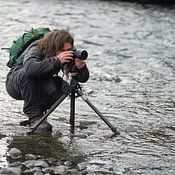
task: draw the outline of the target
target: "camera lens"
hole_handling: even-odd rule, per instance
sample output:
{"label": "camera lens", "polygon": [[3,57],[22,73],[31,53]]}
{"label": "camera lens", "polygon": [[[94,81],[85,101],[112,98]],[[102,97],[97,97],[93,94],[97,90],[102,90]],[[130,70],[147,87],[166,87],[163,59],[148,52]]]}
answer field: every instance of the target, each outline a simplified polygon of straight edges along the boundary
{"label": "camera lens", "polygon": [[81,53],[81,58],[79,59],[86,60],[88,56],[88,52],[85,50],[84,49]]}
{"label": "camera lens", "polygon": [[75,58],[78,58],[82,60],[86,60],[88,56],[88,52],[85,50],[81,51],[75,50],[73,52]]}

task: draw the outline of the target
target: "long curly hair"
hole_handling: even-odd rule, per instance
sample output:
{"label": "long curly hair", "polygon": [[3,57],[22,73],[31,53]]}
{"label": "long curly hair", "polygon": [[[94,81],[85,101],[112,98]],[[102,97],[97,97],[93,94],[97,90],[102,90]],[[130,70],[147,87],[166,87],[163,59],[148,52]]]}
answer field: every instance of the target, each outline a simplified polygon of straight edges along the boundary
{"label": "long curly hair", "polygon": [[74,44],[74,40],[72,36],[69,32],[70,31],[66,30],[60,29],[62,30],[54,30],[46,34],[45,35],[42,39],[39,40],[38,45],[38,46],[41,51],[44,58],[53,57],[51,56],[56,56],[56,53],[61,50],[64,46],[64,43],[70,43],[72,46],[72,48]]}

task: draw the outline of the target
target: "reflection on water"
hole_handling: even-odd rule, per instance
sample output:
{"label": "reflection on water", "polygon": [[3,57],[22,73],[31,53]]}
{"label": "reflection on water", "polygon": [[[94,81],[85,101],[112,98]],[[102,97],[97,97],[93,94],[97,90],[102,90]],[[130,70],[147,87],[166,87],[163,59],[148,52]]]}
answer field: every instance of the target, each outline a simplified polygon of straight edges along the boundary
{"label": "reflection on water", "polygon": [[[58,129],[63,135],[59,138],[38,137],[25,135],[26,128],[19,126],[20,122],[26,119],[22,112],[23,102],[14,100],[8,96],[5,90],[5,80],[8,69],[6,65],[8,57],[8,53],[4,51],[1,52],[0,66],[0,81],[1,85],[0,94],[0,148],[0,167],[7,165],[13,161],[6,155],[9,149],[15,147],[22,151],[22,156],[21,161],[24,161],[26,154],[33,154],[39,159],[46,160],[52,168],[59,162],[59,165],[69,164],[69,168],[74,168],[81,173],[86,169],[86,174],[173,174],[175,171],[175,165],[174,161],[175,153],[175,131],[174,127],[175,121],[174,117],[175,111],[175,58],[174,40],[175,32],[175,6],[167,6],[143,5],[135,3],[93,0],[73,1],[50,0],[46,2],[42,1],[26,0],[10,0],[6,1],[0,1],[0,32],[1,36],[0,47],[8,47],[14,39],[24,31],[33,27],[39,27],[41,26],[53,28],[62,28],[69,27],[75,38],[75,44],[78,50],[84,49],[88,50],[89,56],[87,62],[91,75],[89,81],[83,85],[83,90],[90,100],[104,115],[108,120],[120,130],[121,135],[117,137],[111,137],[112,132],[98,116],[83,102],[81,98],[76,98],[76,122],[75,133],[78,135],[72,139],[69,136],[69,122],[70,102],[68,98],[47,118],[52,125],[55,133]],[[82,120],[94,123],[85,127],[80,126]]]}
{"label": "reflection on water", "polygon": [[[10,148],[15,148],[19,149],[22,153],[21,161],[25,161],[26,159],[25,155],[26,156],[28,154],[32,154],[36,156],[38,158],[49,161],[49,160],[56,161],[51,163],[58,163],[58,161],[59,161],[63,163],[67,161],[71,161],[71,165],[74,166],[85,159],[85,158],[82,153],[78,152],[78,150],[72,150],[72,142],[71,144],[72,139],[70,139],[70,143],[67,145],[63,144],[62,142],[50,135],[38,135],[32,134],[34,135],[28,135],[14,136],[10,139],[12,140],[8,140],[8,150],[12,149]],[[8,158],[8,162],[11,163],[15,161],[9,157]]]}
{"label": "reflection on water", "polygon": [[[9,168],[2,168],[1,174],[6,174],[8,172],[14,172],[11,174],[19,174],[20,171],[23,174],[29,174],[38,173],[42,174],[43,172],[47,173],[56,174],[60,174],[59,172],[63,172],[61,174],[73,174],[71,173],[77,174],[79,170],[79,172],[85,171],[81,164],[86,161],[86,156],[79,150],[73,146],[74,138],[72,137],[64,137],[64,142],[66,138],[68,142],[66,144],[61,141],[61,138],[56,138],[51,135],[39,135],[35,134],[31,135],[27,135],[21,134],[23,135],[16,135],[12,137],[7,139],[8,146],[7,153],[7,161],[9,165]],[[10,169],[14,167],[19,170],[18,171]]]}

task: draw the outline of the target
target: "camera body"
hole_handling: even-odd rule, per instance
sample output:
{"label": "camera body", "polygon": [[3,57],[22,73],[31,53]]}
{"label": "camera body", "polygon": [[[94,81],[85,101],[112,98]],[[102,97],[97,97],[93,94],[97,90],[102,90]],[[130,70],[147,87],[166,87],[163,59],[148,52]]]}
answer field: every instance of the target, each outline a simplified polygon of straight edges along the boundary
{"label": "camera body", "polygon": [[67,72],[76,72],[75,69],[75,58],[77,58],[81,60],[86,60],[88,56],[88,52],[85,50],[80,51],[80,50],[73,49],[69,49],[69,51],[73,51],[73,61],[72,59],[70,63],[69,61],[69,63],[65,65]]}
{"label": "camera body", "polygon": [[81,50],[71,49],[72,52],[73,50],[73,58],[77,58],[82,60],[86,60],[88,56],[88,52],[85,50],[79,51]]}

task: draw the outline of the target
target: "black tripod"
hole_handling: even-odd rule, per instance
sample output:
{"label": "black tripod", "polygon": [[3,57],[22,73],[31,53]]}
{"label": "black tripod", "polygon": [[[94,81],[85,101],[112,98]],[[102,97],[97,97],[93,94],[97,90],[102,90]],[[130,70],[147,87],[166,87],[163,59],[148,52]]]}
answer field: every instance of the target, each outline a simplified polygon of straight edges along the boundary
{"label": "black tripod", "polygon": [[45,114],[35,125],[29,128],[28,134],[33,133],[44,120],[55,110],[68,95],[70,95],[71,99],[70,108],[70,117],[71,133],[74,133],[75,121],[75,102],[76,94],[82,98],[98,115],[109,127],[114,133],[115,135],[119,135],[120,134],[114,126],[104,117],[101,113],[88,99],[83,93],[79,84],[72,76],[71,79],[70,84],[67,83],[63,85],[62,89],[63,93],[61,97],[57,100]]}

